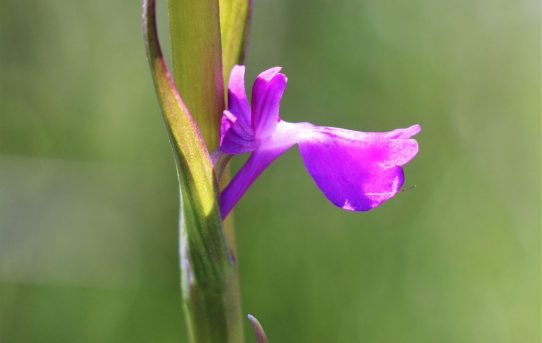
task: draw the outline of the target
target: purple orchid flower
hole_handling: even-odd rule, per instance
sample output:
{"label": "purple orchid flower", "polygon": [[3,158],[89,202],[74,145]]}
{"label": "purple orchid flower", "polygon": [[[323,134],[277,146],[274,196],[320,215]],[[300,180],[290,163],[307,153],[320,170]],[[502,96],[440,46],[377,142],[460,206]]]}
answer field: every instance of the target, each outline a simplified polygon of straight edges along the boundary
{"label": "purple orchid flower", "polygon": [[228,154],[239,154],[251,152],[251,156],[221,194],[221,216],[225,218],[260,173],[274,160],[293,145],[297,144],[306,167],[309,173],[325,196],[335,205],[346,210],[355,211],[366,211],[378,206],[395,195],[403,185],[404,175],[401,166],[409,162],[418,152],[417,141],[410,138],[422,130],[419,125],[387,132],[361,132],[337,128],[316,126],[309,123],[290,123],[279,119],[279,106],[288,78],[280,72],[280,67],[271,68],[258,75],[253,85],[251,105],[247,99],[244,83],[245,66],[236,65],[231,72],[228,89],[228,110],[223,112],[221,127],[220,152]]}

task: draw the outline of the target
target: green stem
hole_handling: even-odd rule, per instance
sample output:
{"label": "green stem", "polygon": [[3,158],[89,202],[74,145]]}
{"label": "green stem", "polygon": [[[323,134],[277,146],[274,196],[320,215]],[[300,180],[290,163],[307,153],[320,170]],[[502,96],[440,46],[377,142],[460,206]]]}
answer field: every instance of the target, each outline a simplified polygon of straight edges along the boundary
{"label": "green stem", "polygon": [[243,343],[243,332],[240,311],[237,275],[235,260],[228,248],[219,212],[218,199],[219,190],[214,175],[211,159],[191,114],[177,90],[168,70],[159,44],[156,25],[155,0],[143,0],[143,27],[146,51],[158,99],[163,112],[167,130],[173,147],[178,174],[181,198],[180,215],[180,246],[182,277],[182,292],[188,329],[192,343]]}

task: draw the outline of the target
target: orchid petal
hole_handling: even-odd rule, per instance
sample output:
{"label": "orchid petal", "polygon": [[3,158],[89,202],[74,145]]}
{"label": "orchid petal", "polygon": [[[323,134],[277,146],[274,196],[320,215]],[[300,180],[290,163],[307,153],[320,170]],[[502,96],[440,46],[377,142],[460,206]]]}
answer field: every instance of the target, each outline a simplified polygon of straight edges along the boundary
{"label": "orchid petal", "polygon": [[272,135],[277,125],[279,112],[280,102],[287,83],[287,78],[284,74],[280,73],[281,67],[276,67],[267,70],[258,75],[254,83],[252,93],[252,114],[251,121],[252,127],[256,135],[259,140],[264,140]]}
{"label": "orchid petal", "polygon": [[226,153],[233,154],[240,154],[252,151],[256,148],[254,137],[251,127],[246,124],[242,119],[226,109],[223,113],[221,121],[220,140],[220,150]]}
{"label": "orchid petal", "polygon": [[401,128],[385,132],[361,132],[341,129],[341,131],[352,132],[365,135],[367,139],[368,138],[380,139],[384,138],[393,139],[399,139],[403,138],[403,139],[412,137],[417,134],[421,131],[421,126],[416,124],[411,126],[407,128]]}
{"label": "orchid petal", "polygon": [[245,66],[241,65],[235,65],[230,73],[230,77],[228,85],[228,110],[248,125],[250,125],[250,106],[247,99],[245,88],[245,82],[244,78],[245,72]]}
{"label": "orchid petal", "polygon": [[[304,132],[306,136],[308,133],[312,134],[319,133],[333,137],[337,136],[349,140],[357,141],[368,140],[397,139],[406,139],[415,135],[421,131],[420,125],[413,125],[407,128],[401,128],[385,132],[366,132],[330,127],[320,126],[316,126],[309,123],[290,123],[281,121],[278,129],[294,131],[298,132],[297,134]],[[302,129],[301,126],[305,126]]]}
{"label": "orchid petal", "polygon": [[335,128],[323,127],[316,127],[310,132],[306,132],[306,124],[302,124],[305,131],[301,135],[298,143],[303,160],[307,169],[319,188],[330,201],[337,206],[347,210],[356,211],[366,211],[378,206],[395,195],[403,185],[404,179],[402,166],[412,159],[417,153],[418,147],[416,140],[407,138],[419,131],[419,126],[415,126],[385,133],[365,133]]}

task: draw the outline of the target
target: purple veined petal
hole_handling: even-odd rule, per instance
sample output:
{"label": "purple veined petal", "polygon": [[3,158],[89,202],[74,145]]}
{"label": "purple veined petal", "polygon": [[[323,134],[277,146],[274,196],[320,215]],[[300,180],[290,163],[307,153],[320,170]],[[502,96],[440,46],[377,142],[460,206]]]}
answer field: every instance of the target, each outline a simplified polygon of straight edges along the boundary
{"label": "purple veined petal", "polygon": [[403,185],[404,179],[403,171],[401,167],[413,158],[418,153],[418,145],[416,140],[407,138],[419,131],[419,126],[413,126],[406,129],[400,129],[385,133],[360,133],[356,135],[355,131],[325,127],[316,127],[312,130],[306,130],[300,135],[298,145],[307,170],[323,193],[333,204],[344,209],[354,211],[366,211],[378,206],[395,195]]}
{"label": "purple veined petal", "polygon": [[245,65],[236,65],[232,68],[228,85],[228,110],[238,117],[238,119],[244,121],[246,125],[250,125],[251,116],[250,113],[250,106],[247,99],[245,88],[245,81],[244,77],[245,73]]}
{"label": "purple veined petal", "polygon": [[274,133],[278,120],[280,102],[287,83],[287,78],[284,74],[280,73],[281,67],[276,67],[267,70],[258,75],[254,83],[252,93],[252,106],[251,125],[259,141],[269,138]]}
{"label": "purple veined petal", "polygon": [[220,138],[220,151],[231,154],[241,154],[255,150],[256,146],[256,142],[251,127],[249,126],[242,120],[231,112],[227,110],[223,112],[221,121]]}
{"label": "purple veined petal", "polygon": [[233,208],[257,177],[280,155],[293,145],[293,143],[289,145],[283,145],[279,148],[257,150],[252,153],[244,165],[221,193],[220,201],[221,213],[222,218],[226,218]]}

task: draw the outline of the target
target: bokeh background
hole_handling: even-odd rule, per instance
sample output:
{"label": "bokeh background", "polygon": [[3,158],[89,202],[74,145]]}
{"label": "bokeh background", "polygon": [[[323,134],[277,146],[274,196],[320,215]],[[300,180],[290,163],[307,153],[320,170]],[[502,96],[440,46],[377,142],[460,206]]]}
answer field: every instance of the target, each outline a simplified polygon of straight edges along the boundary
{"label": "bokeh background", "polygon": [[[236,214],[244,312],[255,314],[262,322],[272,342],[493,342],[540,342],[540,2],[533,0],[334,0],[256,0],[247,72],[251,79],[263,68],[282,64],[290,80],[282,106],[282,116],[289,121],[303,121],[367,131],[380,131],[421,123],[420,155],[406,168],[407,186],[417,186],[370,213],[347,213],[336,208],[325,199],[306,172],[295,148],[265,171],[239,205]],[[60,1],[4,1],[0,16],[0,342],[186,342],[179,290],[176,223],[177,195],[174,166],[144,56],[140,25],[140,2],[132,0]],[[162,33],[168,34],[162,1]],[[246,323],[247,342],[255,341]]]}

